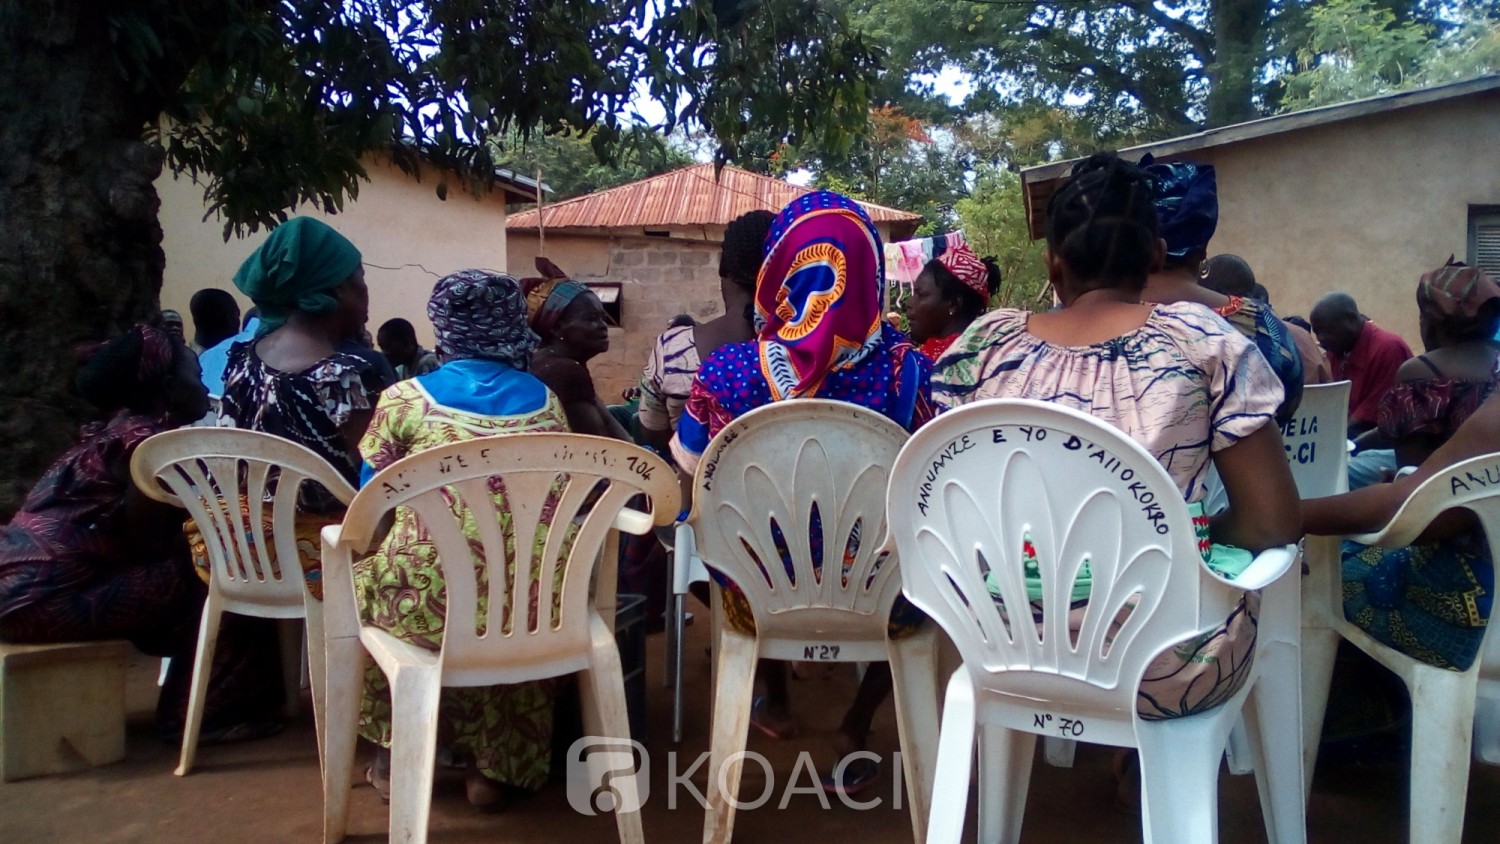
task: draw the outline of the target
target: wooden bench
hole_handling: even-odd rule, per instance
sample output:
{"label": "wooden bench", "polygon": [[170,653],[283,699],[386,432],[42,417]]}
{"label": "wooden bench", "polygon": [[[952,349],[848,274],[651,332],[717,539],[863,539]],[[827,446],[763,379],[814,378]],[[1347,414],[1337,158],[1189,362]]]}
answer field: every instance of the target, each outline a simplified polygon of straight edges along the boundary
{"label": "wooden bench", "polygon": [[133,649],[129,642],[115,640],[44,645],[20,645],[0,643],[0,782],[39,776],[81,770],[121,760],[125,755],[125,667]]}

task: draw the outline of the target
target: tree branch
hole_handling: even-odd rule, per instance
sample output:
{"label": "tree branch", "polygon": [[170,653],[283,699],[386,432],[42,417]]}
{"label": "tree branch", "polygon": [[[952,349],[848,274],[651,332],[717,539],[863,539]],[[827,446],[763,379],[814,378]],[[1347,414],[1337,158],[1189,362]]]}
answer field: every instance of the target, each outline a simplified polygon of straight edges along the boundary
{"label": "tree branch", "polygon": [[1165,30],[1187,41],[1199,61],[1206,66],[1214,61],[1215,49],[1213,38],[1207,33],[1179,18],[1175,18],[1156,6],[1152,0],[1128,0],[1122,5],[1149,19]]}

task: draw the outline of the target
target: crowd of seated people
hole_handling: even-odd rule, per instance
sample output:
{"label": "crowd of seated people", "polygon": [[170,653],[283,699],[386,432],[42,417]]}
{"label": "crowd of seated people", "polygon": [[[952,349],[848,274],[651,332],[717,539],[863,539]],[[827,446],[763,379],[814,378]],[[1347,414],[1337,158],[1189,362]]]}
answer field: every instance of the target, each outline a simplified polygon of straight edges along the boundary
{"label": "crowd of seated people", "polygon": [[[607,313],[597,294],[544,258],[534,279],[470,268],[441,278],[426,307],[436,348],[422,349],[411,321],[389,320],[378,333],[389,363],[364,340],[369,301],[359,249],[327,224],[301,216],[278,226],[233,277],[256,311],[243,325],[233,297],[208,290],[193,298],[194,335],[206,372],[184,342],[181,316],[133,328],[92,355],[78,379],[80,393],[106,414],[44,475],[0,537],[0,639],[19,643],[126,637],[147,652],[174,657],[157,712],[162,735],[180,734],[191,655],[207,572],[200,541],[181,513],[147,501],[129,483],[129,454],[147,436],[200,419],[217,396],[217,424],[275,434],[312,449],[355,486],[405,456],[450,443],[527,431],[569,431],[636,442],[660,452],[689,479],[713,437],[735,418],[770,403],[815,396],[875,410],[912,432],[942,412],[990,397],[1057,401],[1117,427],[1161,461],[1195,518],[1206,567],[1233,577],[1261,550],[1293,542],[1304,533],[1344,534],[1377,529],[1421,479],[1499,443],[1500,285],[1483,271],[1450,263],[1421,277],[1416,291],[1425,354],[1412,358],[1400,337],[1371,323],[1347,294],[1330,293],[1311,311],[1311,333],[1277,317],[1247,262],[1233,255],[1207,256],[1218,215],[1213,168],[1186,162],[1133,162],[1102,152],[1079,162],[1048,201],[1044,267],[1056,300],[1051,311],[990,308],[1001,278],[995,261],[958,244],[923,267],[903,308],[908,334],[891,322],[880,235],[861,204],[831,191],[810,191],[778,211],[751,211],[727,226],[719,268],[723,313],[705,321],[677,320],[656,341],[641,373],[639,408],[623,417],[604,404],[588,365],[609,347]],[[1405,550],[1347,546],[1342,563],[1347,617],[1387,643],[1431,664],[1462,669],[1473,662],[1487,622],[1494,579],[1484,538],[1472,521],[1453,516]],[[439,717],[444,748],[467,769],[467,799],[480,810],[498,810],[548,781],[557,684],[444,690]],[[1137,710],[1144,719],[1178,718],[1217,706],[1238,691],[1253,660],[1259,595],[1247,592],[1223,623],[1157,656],[1139,686]],[[414,517],[400,511],[375,552],[355,565],[356,594],[366,621],[427,649],[442,646],[443,574]],[[1330,499],[1298,501],[1277,426],[1295,412],[1305,384],[1351,379],[1350,421],[1370,476],[1362,489]],[[280,676],[274,630],[241,618],[225,622],[211,680],[205,741],[246,739],[275,732]],[[891,672],[881,663],[867,670],[834,738],[834,762],[866,747],[873,715],[891,691]],[[778,740],[797,733],[785,663],[767,661],[756,670],[764,691],[752,704],[752,727]],[[389,791],[390,700],[383,674],[369,672],[360,730],[379,749],[365,776],[382,794]],[[316,531],[342,518],[340,501],[316,485],[304,490],[296,520],[310,592],[320,594]],[[666,555],[651,535],[623,544],[621,584],[663,598]],[[853,795],[877,779],[879,764],[860,760],[822,778],[824,789]],[[727,624],[752,632],[754,615],[733,581],[716,575]],[[891,636],[905,635],[927,621],[902,599],[891,615]],[[1222,482],[1230,508],[1213,519],[1204,511],[1210,466]],[[468,512],[455,512],[472,536],[477,530]]]}

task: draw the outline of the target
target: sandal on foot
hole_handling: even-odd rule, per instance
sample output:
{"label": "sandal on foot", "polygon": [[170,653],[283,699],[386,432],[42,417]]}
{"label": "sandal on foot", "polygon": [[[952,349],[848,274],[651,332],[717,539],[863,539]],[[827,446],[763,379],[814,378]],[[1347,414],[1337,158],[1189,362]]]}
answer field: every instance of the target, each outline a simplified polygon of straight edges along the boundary
{"label": "sandal on foot", "polygon": [[822,776],[820,784],[824,792],[842,795],[853,797],[863,792],[876,783],[883,769],[879,762],[865,757],[859,757],[843,765],[842,777],[836,778],[834,774]]}
{"label": "sandal on foot", "polygon": [[375,789],[383,804],[389,804],[391,791],[390,774],[391,759],[389,750],[381,750],[376,753],[375,759],[365,768],[365,777],[366,783]]}
{"label": "sandal on foot", "polygon": [[787,740],[795,737],[797,733],[796,725],[792,724],[778,729],[766,720],[764,712],[768,699],[765,695],[760,695],[753,698],[750,717],[750,725],[765,736],[777,740]]}

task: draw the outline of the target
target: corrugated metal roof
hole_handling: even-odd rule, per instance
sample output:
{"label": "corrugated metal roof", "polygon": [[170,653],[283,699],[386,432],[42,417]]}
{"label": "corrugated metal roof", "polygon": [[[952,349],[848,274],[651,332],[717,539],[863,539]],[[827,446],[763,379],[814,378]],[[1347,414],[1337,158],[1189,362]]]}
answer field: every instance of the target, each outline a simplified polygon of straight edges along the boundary
{"label": "corrugated metal roof", "polygon": [[[758,209],[776,211],[812,189],[726,165],[715,179],[713,164],[699,164],[544,207],[546,229],[664,228],[673,226],[724,225],[743,214]],[[874,221],[912,223],[921,220],[919,215],[869,203],[861,203]],[[511,214],[507,221],[507,230],[536,230],[540,221],[537,209]]]}

